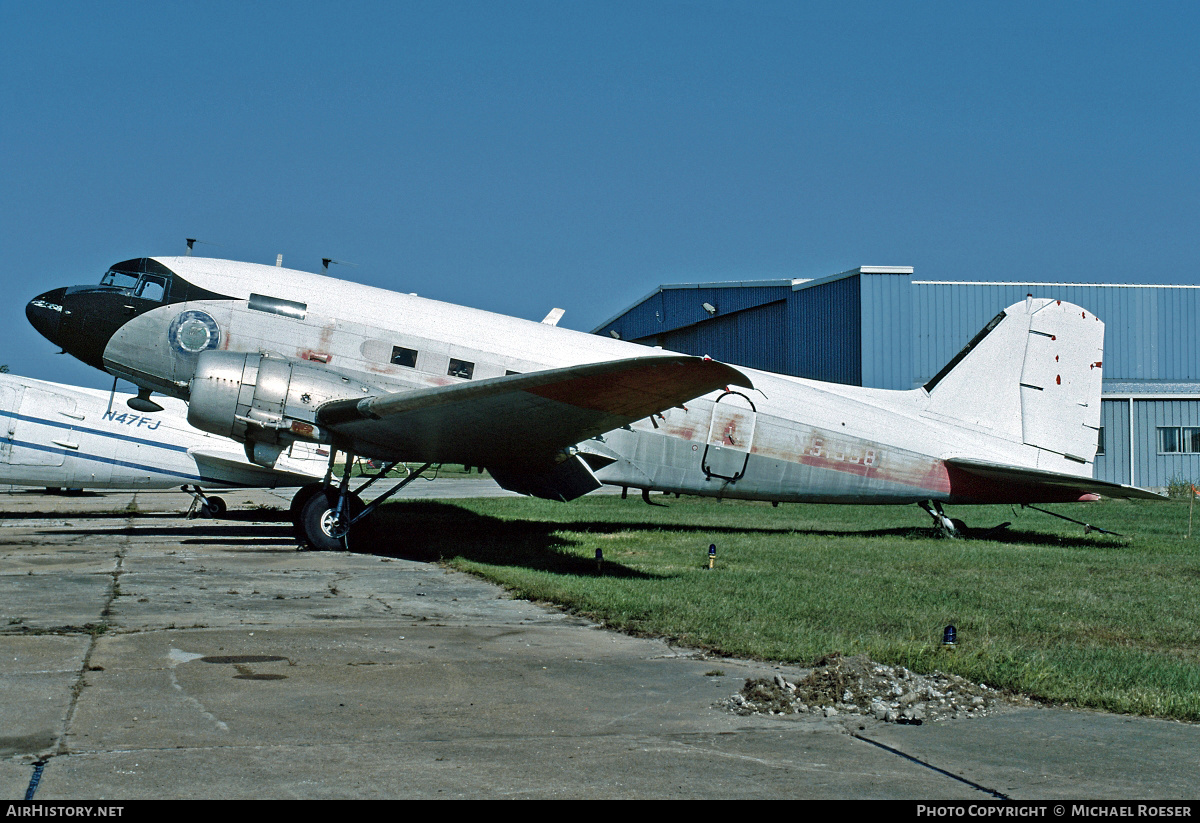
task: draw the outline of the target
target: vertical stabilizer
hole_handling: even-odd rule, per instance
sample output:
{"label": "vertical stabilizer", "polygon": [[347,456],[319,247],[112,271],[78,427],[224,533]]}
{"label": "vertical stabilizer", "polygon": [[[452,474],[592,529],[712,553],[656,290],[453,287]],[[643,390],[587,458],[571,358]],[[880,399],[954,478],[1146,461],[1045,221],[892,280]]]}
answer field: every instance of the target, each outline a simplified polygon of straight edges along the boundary
{"label": "vertical stabilizer", "polygon": [[1078,464],[1091,464],[1095,454],[1099,425],[1104,323],[1081,307],[1058,300],[1029,298],[999,313],[954,359],[923,387],[930,399],[929,411],[939,416],[955,419],[1017,444],[1027,444]]}

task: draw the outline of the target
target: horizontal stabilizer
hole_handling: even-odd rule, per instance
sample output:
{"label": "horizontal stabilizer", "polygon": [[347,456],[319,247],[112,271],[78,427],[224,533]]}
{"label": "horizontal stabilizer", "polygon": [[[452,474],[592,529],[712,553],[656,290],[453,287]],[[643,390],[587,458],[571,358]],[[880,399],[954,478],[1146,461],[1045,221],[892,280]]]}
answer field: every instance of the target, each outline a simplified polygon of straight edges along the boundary
{"label": "horizontal stabilizer", "polygon": [[559,450],[732,384],[751,388],[750,380],[736,369],[716,361],[680,355],[631,358],[392,393],[369,398],[331,401],[318,409],[318,421],[359,451],[396,459],[493,467],[540,467]]}
{"label": "horizontal stabilizer", "polygon": [[[947,467],[981,479],[990,484],[1000,484],[1013,489],[1013,502],[1020,502],[1018,489],[1060,492],[1065,496],[1077,493],[1077,497],[1094,494],[1109,498],[1162,500],[1167,498],[1163,495],[1141,488],[1084,477],[1017,466],[958,458],[951,458],[944,461]],[[1026,502],[1037,502],[1035,494]],[[956,485],[952,478],[952,488]]]}

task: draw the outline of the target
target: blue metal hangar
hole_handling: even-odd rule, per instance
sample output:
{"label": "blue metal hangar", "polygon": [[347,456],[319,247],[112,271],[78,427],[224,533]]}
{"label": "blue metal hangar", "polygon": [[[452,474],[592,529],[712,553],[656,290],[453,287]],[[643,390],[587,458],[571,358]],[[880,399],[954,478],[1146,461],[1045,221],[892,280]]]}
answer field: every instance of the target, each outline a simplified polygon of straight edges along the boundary
{"label": "blue metal hangar", "polygon": [[1077,284],[1046,282],[971,282],[914,280],[912,267],[860,267],[823,278],[664,285],[595,329],[594,333],[754,368],[825,381],[880,388],[907,389],[927,383],[996,313],[1030,295],[1069,301],[1095,313],[1106,325],[1101,433],[1094,475],[1102,480],[1162,489],[1174,481],[1200,481],[1200,285]]}

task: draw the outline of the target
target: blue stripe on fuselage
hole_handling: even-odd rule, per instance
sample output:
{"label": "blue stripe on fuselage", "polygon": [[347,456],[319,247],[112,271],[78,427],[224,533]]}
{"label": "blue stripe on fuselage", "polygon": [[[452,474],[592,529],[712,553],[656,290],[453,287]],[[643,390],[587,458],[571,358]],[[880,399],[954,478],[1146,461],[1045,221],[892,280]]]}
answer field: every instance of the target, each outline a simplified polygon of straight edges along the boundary
{"label": "blue stripe on fuselage", "polygon": [[0,437],[0,443],[10,444],[14,447],[20,447],[43,452],[60,454],[103,463],[164,475],[177,477],[195,482],[214,483],[229,486],[243,486],[248,485],[190,474],[122,460],[84,453],[73,450],[47,446],[39,444],[15,440],[5,437]]}
{"label": "blue stripe on fuselage", "polygon": [[0,417],[10,417],[16,420],[92,434],[113,439],[179,452],[188,452],[188,447],[111,432],[66,422],[20,414],[5,410],[0,410]]}

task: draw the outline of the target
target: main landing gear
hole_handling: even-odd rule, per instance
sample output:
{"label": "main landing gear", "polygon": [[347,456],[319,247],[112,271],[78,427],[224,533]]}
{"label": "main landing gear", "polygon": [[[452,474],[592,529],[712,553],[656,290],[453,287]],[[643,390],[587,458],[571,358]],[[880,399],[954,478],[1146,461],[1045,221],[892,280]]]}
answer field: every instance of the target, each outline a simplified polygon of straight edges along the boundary
{"label": "main landing gear", "polygon": [[333,469],[337,456],[337,450],[331,449],[329,465],[323,482],[310,484],[300,488],[293,498],[290,509],[294,533],[301,549],[308,548],[320,551],[351,550],[359,533],[355,528],[374,512],[376,508],[409,483],[421,476],[433,464],[427,463],[410,473],[394,486],[369,504],[363,502],[359,494],[388,474],[400,461],[391,462],[356,490],[350,490],[349,485],[355,455],[346,452],[344,472],[337,485],[333,484]]}

